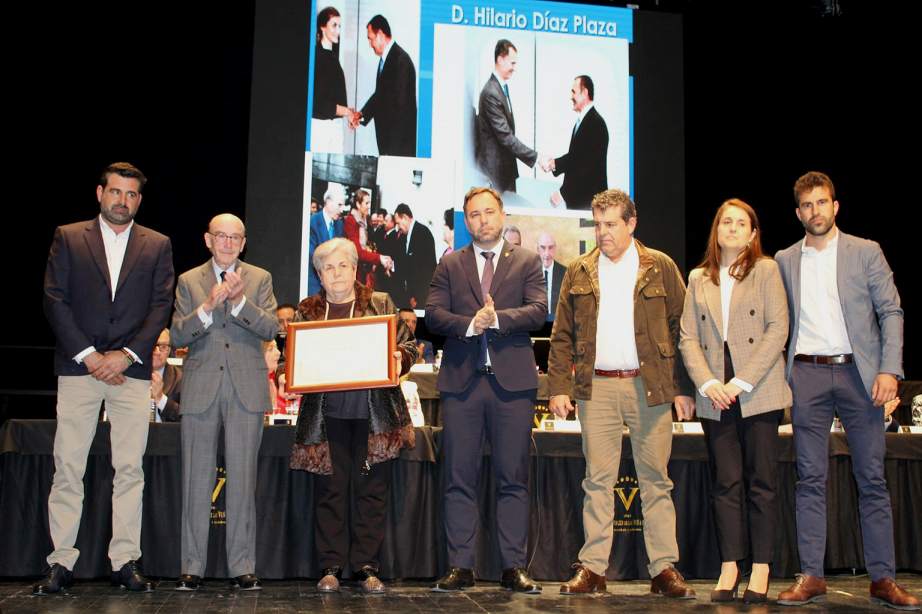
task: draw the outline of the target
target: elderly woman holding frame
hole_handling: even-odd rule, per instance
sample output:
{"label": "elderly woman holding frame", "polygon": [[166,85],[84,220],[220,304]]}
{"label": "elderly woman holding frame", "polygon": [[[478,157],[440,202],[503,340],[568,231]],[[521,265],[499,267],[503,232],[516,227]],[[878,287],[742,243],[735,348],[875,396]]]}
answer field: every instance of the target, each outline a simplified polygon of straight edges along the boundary
{"label": "elderly woman holding frame", "polygon": [[[366,593],[384,592],[384,585],[378,577],[378,553],[384,537],[387,499],[391,475],[390,460],[399,456],[401,448],[414,446],[414,433],[406,403],[399,386],[307,394],[302,397],[296,436],[289,467],[317,473],[315,541],[323,573],[317,587],[320,592],[338,592],[341,571],[348,562]],[[397,314],[398,310],[387,293],[375,292],[355,280],[358,257],[355,245],[347,239],[336,238],[320,244],[314,251],[312,262],[321,279],[321,292],[300,302],[294,321],[314,321]],[[398,372],[406,373],[417,360],[417,348],[413,335],[398,317],[395,356]],[[354,492],[355,502],[354,512],[350,514],[350,489]]]}
{"label": "elderly woman holding frame", "polygon": [[739,199],[725,200],[714,217],[703,262],[690,274],[681,325],[680,349],[688,372],[697,388],[697,412],[704,429],[713,477],[712,499],[722,561],[720,578],[710,597],[713,602],[731,601],[736,598],[740,577],[739,561],[751,556],[753,569],[742,601],[749,603],[766,602],[777,517],[776,484],[778,425],[784,409],[792,403],[791,391],[785,380],[782,351],[788,335],[788,312],[784,288],[777,263],[762,254],[759,221],[753,208]]}

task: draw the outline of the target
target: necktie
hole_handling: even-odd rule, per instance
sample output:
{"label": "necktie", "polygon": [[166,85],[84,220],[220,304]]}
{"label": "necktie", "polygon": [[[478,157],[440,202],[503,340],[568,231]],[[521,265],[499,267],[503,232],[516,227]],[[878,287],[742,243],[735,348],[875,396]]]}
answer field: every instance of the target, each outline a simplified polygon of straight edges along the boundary
{"label": "necktie", "polygon": [[[482,297],[484,301],[489,293],[494,275],[494,268],[493,261],[494,253],[490,251],[480,253],[486,259],[481,279],[481,283]],[[488,352],[487,333],[486,329],[481,336],[481,352],[480,363],[482,367],[487,364]]]}
{"label": "necktie", "polygon": [[334,238],[334,225],[333,220],[329,222],[328,230],[328,234],[330,239]]}
{"label": "necktie", "polygon": [[384,61],[382,56],[379,60],[379,62],[377,72],[378,76],[380,76],[383,70]]}
{"label": "necktie", "polygon": [[510,104],[511,106],[511,102],[508,85],[509,84],[505,83],[503,85],[503,90],[506,97]]}
{"label": "necktie", "polygon": [[221,282],[224,282],[226,277],[226,271],[221,271],[220,274],[220,278]]}
{"label": "necktie", "polygon": [[[544,282],[546,290],[546,294],[549,296],[550,294],[549,277],[547,268],[543,271],[544,275]],[[548,313],[551,313],[551,309],[550,300],[548,302]]]}
{"label": "necktie", "polygon": [[577,132],[581,122],[581,118],[577,118],[577,120],[574,126],[572,135],[573,133],[574,137]]}

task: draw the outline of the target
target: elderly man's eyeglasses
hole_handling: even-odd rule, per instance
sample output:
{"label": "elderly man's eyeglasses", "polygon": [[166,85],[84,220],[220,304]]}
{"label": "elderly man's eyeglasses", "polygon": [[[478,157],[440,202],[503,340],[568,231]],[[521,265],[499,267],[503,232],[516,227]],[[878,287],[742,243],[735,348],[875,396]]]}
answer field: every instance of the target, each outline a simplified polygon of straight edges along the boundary
{"label": "elderly man's eyeglasses", "polygon": [[208,233],[216,239],[220,241],[229,241],[233,244],[239,244],[245,237],[241,235],[237,234],[228,234],[221,232],[213,233],[209,231]]}

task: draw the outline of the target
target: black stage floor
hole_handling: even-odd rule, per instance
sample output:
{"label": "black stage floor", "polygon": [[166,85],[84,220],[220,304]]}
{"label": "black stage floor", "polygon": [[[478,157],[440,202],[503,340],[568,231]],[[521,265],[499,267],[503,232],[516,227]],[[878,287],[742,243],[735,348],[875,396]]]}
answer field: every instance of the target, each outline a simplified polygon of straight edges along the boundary
{"label": "black stage floor", "polygon": [[[560,597],[558,583],[544,583],[544,594],[533,596],[514,594],[500,590],[496,583],[480,582],[475,588],[456,594],[438,594],[428,591],[428,583],[411,581],[389,583],[386,595],[365,596],[353,586],[346,585],[339,595],[321,595],[315,591],[315,581],[268,581],[261,592],[238,592],[228,589],[225,581],[211,580],[197,593],[181,593],[171,590],[173,582],[165,579],[160,590],[145,594],[129,594],[102,582],[78,582],[66,596],[31,597],[29,581],[0,579],[0,614],[51,612],[96,612],[116,614],[131,612],[161,613],[188,612],[199,614],[228,611],[261,613],[278,612],[372,612],[419,613],[438,612],[447,614],[499,612],[508,613],[544,612],[588,613],[611,612],[715,612],[730,614],[736,611],[761,614],[770,612],[797,613],[893,611],[869,604],[867,596],[869,582],[866,576],[827,577],[829,588],[827,603],[802,607],[785,607],[774,604],[752,606],[710,604],[708,597],[712,581],[692,581],[699,600],[678,602],[648,595],[649,583],[644,581],[610,582],[607,594],[575,597]],[[900,574],[896,580],[914,595],[922,597],[922,574]],[[791,579],[775,580],[770,592],[772,598],[790,585]]]}

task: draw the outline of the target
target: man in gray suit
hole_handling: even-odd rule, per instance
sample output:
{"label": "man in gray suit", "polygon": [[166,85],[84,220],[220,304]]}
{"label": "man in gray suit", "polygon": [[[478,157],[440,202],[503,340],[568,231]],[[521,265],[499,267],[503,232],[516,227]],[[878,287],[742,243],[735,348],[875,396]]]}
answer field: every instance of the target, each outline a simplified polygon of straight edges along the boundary
{"label": "man in gray suit", "polygon": [[245,590],[258,590],[262,587],[255,573],[255,486],[258,452],[263,430],[263,414],[271,405],[262,342],[275,338],[278,327],[271,275],[263,269],[241,262],[238,258],[245,245],[245,226],[239,218],[228,213],[213,217],[203,238],[213,257],[208,262],[179,276],[171,333],[174,345],[190,347],[184,366],[182,413],[183,494],[181,548],[181,574],[176,590],[197,590],[206,569],[211,500],[215,480],[218,433],[224,424],[227,507],[227,566],[232,586]]}
{"label": "man in gray suit", "polygon": [[795,182],[796,215],[806,230],[805,238],[776,254],[788,298],[790,329],[786,373],[793,392],[792,418],[798,477],[795,494],[798,547],[803,572],[791,588],[778,594],[779,605],[800,605],[825,599],[824,561],[827,523],[826,492],[829,429],[837,412],[846,430],[858,492],[861,529],[872,602],[902,609],[919,609],[919,600],[896,585],[892,511],[884,474],[885,439],[883,425],[883,405],[896,396],[898,379],[902,378],[903,313],[891,270],[878,244],[840,232],[834,223],[839,207],[831,179],[821,172],[808,172]]}
{"label": "man in gray suit", "polygon": [[476,158],[479,166],[489,179],[493,188],[499,192],[515,192],[518,173],[517,158],[532,168],[537,163],[547,171],[549,158],[543,156],[520,141],[515,134],[515,125],[508,83],[515,70],[517,62],[517,49],[509,40],[501,39],[496,44],[494,51],[494,71],[482,89],[479,100],[477,123]]}

